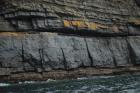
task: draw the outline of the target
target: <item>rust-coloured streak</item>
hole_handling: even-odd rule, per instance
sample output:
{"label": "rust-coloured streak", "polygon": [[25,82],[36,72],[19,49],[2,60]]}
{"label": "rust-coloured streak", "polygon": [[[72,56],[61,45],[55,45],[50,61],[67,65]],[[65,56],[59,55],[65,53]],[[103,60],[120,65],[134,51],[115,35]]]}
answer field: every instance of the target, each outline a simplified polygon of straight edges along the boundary
{"label": "rust-coloured streak", "polygon": [[93,30],[98,30],[99,28],[106,29],[108,28],[108,26],[101,24],[92,22],[80,21],[76,21],[64,20],[63,23],[64,23],[64,27],[69,27],[67,28],[76,27],[80,29],[84,29],[82,28]]}
{"label": "rust-coloured streak", "polygon": [[25,33],[21,32],[0,32],[0,36],[12,36],[21,37],[25,35],[27,33],[23,32]]}

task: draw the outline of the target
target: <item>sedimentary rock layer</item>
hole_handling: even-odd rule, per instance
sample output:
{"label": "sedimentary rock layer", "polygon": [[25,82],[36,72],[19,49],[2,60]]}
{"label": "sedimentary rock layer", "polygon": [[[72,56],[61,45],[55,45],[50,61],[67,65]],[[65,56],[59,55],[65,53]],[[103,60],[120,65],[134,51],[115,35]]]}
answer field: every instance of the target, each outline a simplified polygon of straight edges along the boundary
{"label": "sedimentary rock layer", "polygon": [[0,72],[1,70],[0,76],[9,76],[15,73],[26,73],[31,72],[38,73],[49,72],[55,70],[59,70],[68,71],[73,69],[82,68],[113,68],[124,67],[135,66],[140,64],[140,37],[138,36],[118,37],[94,37],[76,36],[60,35],[55,33],[51,33],[47,32],[30,34],[28,33],[9,33],[3,32],[5,33],[0,33]]}
{"label": "sedimentary rock layer", "polygon": [[0,31],[49,31],[62,32],[69,33],[78,32],[76,33],[84,32],[88,33],[88,32],[104,34],[113,34],[118,35],[116,34],[126,35],[130,34],[131,35],[138,35],[139,33],[140,17],[139,19],[140,13],[140,9],[137,5],[135,1],[135,0],[102,0],[103,1],[95,0],[9,0],[1,0],[0,3],[0,19],[1,27]]}
{"label": "sedimentary rock layer", "polygon": [[140,11],[139,0],[1,0],[0,3],[0,79],[14,79],[18,80],[31,79],[36,79],[57,78],[85,76],[90,75],[108,74],[124,72],[131,72],[140,71]]}

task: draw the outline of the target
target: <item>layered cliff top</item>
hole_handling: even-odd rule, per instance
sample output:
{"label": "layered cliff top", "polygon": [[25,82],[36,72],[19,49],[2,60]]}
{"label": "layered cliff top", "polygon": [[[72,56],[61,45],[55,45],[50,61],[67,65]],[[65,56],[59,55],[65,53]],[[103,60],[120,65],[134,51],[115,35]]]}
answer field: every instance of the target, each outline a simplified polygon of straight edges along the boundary
{"label": "layered cliff top", "polygon": [[139,3],[138,4],[139,0],[101,0],[103,1],[97,0],[2,0],[0,4],[0,21],[1,27],[0,31],[42,31],[69,32],[89,32],[107,34],[112,34],[112,33],[124,35],[137,35],[139,34],[140,16],[140,8],[138,7]]}

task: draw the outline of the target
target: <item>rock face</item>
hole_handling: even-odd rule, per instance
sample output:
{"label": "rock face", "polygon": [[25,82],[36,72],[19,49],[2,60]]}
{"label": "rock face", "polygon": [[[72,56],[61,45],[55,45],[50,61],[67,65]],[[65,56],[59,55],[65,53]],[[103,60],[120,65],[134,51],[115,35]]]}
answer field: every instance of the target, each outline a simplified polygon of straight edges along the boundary
{"label": "rock face", "polygon": [[[0,3],[0,76],[4,79],[41,79],[55,77],[63,77],[67,76],[72,77],[77,76],[99,74],[109,74],[119,71],[128,71],[129,67],[134,67],[133,69],[131,68],[130,71],[139,71],[140,69],[136,69],[135,66],[139,66],[140,62],[140,15],[139,0],[101,0],[103,1],[97,0],[10,0],[1,0]],[[100,68],[110,69],[109,71],[99,70]],[[121,70],[118,68],[127,68],[127,69]],[[79,68],[83,70],[75,70]]]}
{"label": "rock face", "polygon": [[[139,31],[138,31],[140,23],[140,17],[139,19],[140,13],[140,8],[136,5],[139,5],[139,0],[124,0],[126,1],[118,0],[105,0],[101,1],[97,0],[70,0],[72,1],[66,0],[11,0],[13,1],[5,0],[1,0],[0,3],[0,8],[1,22],[4,26],[0,29],[2,31],[37,31],[35,32],[42,31],[49,31],[71,33],[75,32],[75,33],[80,30],[80,32],[86,32],[87,35],[89,33],[88,32],[104,34],[113,34],[118,35],[116,34],[125,35],[129,34],[138,35],[139,33]],[[9,26],[9,22],[11,26],[10,28]]]}

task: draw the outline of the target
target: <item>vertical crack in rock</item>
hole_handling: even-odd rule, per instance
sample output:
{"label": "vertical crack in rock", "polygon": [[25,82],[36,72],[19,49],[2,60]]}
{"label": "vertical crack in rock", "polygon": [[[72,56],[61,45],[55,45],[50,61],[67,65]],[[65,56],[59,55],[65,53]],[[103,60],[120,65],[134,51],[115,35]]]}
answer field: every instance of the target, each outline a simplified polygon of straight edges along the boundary
{"label": "vertical crack in rock", "polygon": [[21,41],[21,46],[22,44],[21,48],[21,52],[22,62],[25,62],[24,51],[24,47],[22,39]]}
{"label": "vertical crack in rock", "polygon": [[126,41],[127,41],[127,45],[129,50],[130,60],[133,65],[137,65],[136,60],[136,55],[131,45],[130,46],[130,42],[128,38]]}
{"label": "vertical crack in rock", "polygon": [[48,60],[46,64],[50,66],[52,68],[54,68],[52,64],[50,63],[52,62],[47,53],[44,55],[46,56]]}
{"label": "vertical crack in rock", "polygon": [[128,36],[128,41],[131,55],[132,57],[132,61],[134,61],[135,65],[138,65],[136,66],[140,65],[140,37],[138,36],[130,36],[129,38]]}
{"label": "vertical crack in rock", "polygon": [[91,64],[90,65],[92,68],[93,64],[93,59],[90,53],[89,49],[86,38],[84,38],[84,42],[85,41],[88,54],[88,56],[90,60]]}
{"label": "vertical crack in rock", "polygon": [[107,41],[107,44],[110,52],[111,52],[113,58],[114,66],[117,67],[117,63],[115,58],[114,53],[110,47],[111,46],[109,46],[111,42],[110,43],[108,39]]}
{"label": "vertical crack in rock", "polygon": [[128,66],[132,65],[130,62],[129,57],[130,57],[129,53],[129,49],[128,48],[126,38],[128,37],[110,37],[108,40],[108,42],[109,46],[108,46],[110,50],[112,53],[114,59],[116,63],[115,62],[116,66],[117,67]]}
{"label": "vertical crack in rock", "polygon": [[131,64],[133,67],[134,64],[131,59],[131,49],[128,41],[128,37],[125,37],[126,45],[128,49],[128,58],[125,60],[128,60],[128,64]]}
{"label": "vertical crack in rock", "polygon": [[39,50],[40,60],[41,65],[40,63],[41,66],[41,69],[43,69],[44,57],[44,51],[43,50],[45,49],[41,48]]}
{"label": "vertical crack in rock", "polygon": [[64,60],[63,61],[64,68],[67,70],[69,69],[67,65],[67,63],[64,51],[63,52],[63,48],[59,48],[61,49]]}

